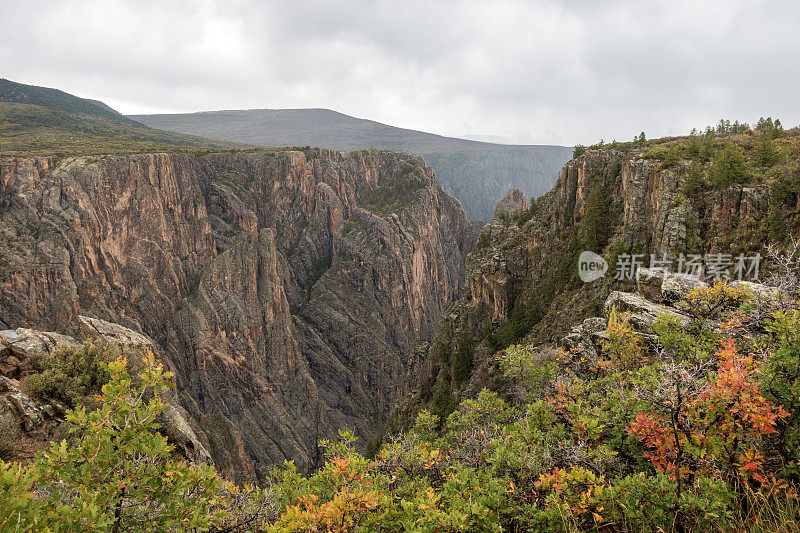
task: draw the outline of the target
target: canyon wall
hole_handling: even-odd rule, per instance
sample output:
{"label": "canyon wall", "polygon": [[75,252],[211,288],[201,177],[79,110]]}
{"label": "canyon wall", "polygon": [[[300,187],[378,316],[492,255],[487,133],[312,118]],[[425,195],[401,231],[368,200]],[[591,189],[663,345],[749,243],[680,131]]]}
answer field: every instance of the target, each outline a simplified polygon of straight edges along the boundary
{"label": "canyon wall", "polygon": [[316,443],[343,428],[353,429],[363,444],[375,437],[390,410],[406,389],[415,346],[434,336],[442,313],[462,292],[463,258],[476,236],[460,204],[441,190],[432,171],[419,158],[380,151],[355,151],[346,156],[334,151],[308,150],[54,158],[13,158],[0,161],[0,328],[25,327],[76,334],[79,314],[107,320],[151,336],[176,371],[178,398],[193,428],[223,474],[238,481],[257,479],[265,468],[292,459],[301,470],[311,468],[321,456]]}
{"label": "canyon wall", "polygon": [[[644,156],[645,149],[621,150],[590,150],[565,165],[554,188],[532,204],[529,209],[483,226],[476,247],[466,258],[464,295],[447,313],[439,335],[417,370],[416,392],[397,415],[407,423],[424,400],[442,415],[460,398],[472,396],[483,387],[503,387],[493,354],[512,343],[555,342],[583,319],[600,314],[607,296],[614,290],[633,290],[633,281],[614,281],[615,263],[620,254],[643,254],[643,266],[649,266],[650,255],[723,253],[735,255],[764,253],[763,244],[770,241],[768,215],[775,210],[768,182],[715,188],[709,182],[710,163],[700,166],[704,186],[690,193],[685,186],[692,161],[681,160],[669,165],[658,159]],[[583,283],[577,278],[578,254],[587,248],[603,255],[610,264],[606,277],[592,283]]]}
{"label": "canyon wall", "polygon": [[534,147],[514,147],[455,152],[424,153],[423,156],[430,166],[435,169],[438,179],[445,189],[462,202],[470,219],[491,221],[495,204],[501,200],[510,189],[519,189],[528,198],[541,196],[551,190],[565,162],[569,160],[573,149],[567,147],[551,146],[538,146]]}

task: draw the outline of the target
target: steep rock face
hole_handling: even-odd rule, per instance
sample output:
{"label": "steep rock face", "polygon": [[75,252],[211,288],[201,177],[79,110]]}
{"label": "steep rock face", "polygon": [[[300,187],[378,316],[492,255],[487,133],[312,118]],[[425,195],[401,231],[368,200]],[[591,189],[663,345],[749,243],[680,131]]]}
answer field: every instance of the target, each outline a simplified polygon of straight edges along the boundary
{"label": "steep rock face", "polygon": [[461,294],[464,256],[474,238],[461,205],[441,191],[432,172],[420,158],[376,151],[353,152],[347,156],[331,151],[308,150],[194,154],[156,154],[91,158],[9,159],[0,163],[0,326],[22,326],[73,333],[80,329],[79,313],[110,320],[151,336],[176,370],[180,403],[219,468],[236,480],[257,478],[260,468],[292,459],[306,469],[318,459],[317,441],[345,426],[355,430],[364,442],[372,437],[406,386],[406,371],[413,346],[434,336],[442,311]]}
{"label": "steep rock face", "polygon": [[500,219],[504,214],[510,214],[518,211],[522,211],[528,209],[527,201],[523,193],[518,189],[513,189],[495,206],[492,217],[492,220]]}
{"label": "steep rock face", "polygon": [[[633,282],[614,282],[614,263],[604,279],[583,285],[577,277],[578,253],[601,241],[596,251],[611,259],[618,253],[641,253],[646,267],[651,254],[708,253],[754,254],[761,251],[765,239],[762,227],[770,208],[769,184],[750,186],[734,185],[721,190],[708,188],[689,197],[683,192],[691,162],[682,160],[671,166],[643,156],[643,150],[620,151],[609,149],[591,150],[566,164],[554,188],[531,206],[521,225],[513,218],[488,224],[482,230],[477,246],[467,257],[465,295],[448,311],[444,325],[418,372],[417,390],[420,397],[429,398],[445,384],[467,396],[490,384],[496,368],[491,354],[512,342],[533,341],[555,341],[583,318],[598,314],[612,289],[631,289]],[[470,361],[459,364],[471,368],[468,382],[460,382],[453,370],[455,353],[469,353]],[[707,178],[709,167],[702,168]]]}

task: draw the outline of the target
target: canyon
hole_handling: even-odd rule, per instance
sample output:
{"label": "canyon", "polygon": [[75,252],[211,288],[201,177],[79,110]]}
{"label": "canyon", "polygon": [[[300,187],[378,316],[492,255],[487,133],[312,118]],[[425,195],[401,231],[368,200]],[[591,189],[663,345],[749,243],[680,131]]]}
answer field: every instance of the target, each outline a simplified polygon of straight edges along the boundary
{"label": "canyon", "polygon": [[418,157],[374,150],[342,153],[326,150],[263,150],[196,154],[141,154],[88,157],[13,157],[0,160],[0,329],[30,328],[78,336],[81,316],[108,321],[147,335],[176,374],[177,402],[194,432],[223,475],[238,482],[259,480],[268,468],[291,459],[300,470],[310,470],[321,460],[318,442],[348,427],[358,435],[362,447],[378,436],[389,413],[409,389],[420,352],[414,348],[435,336],[442,315],[463,290],[464,260],[478,233],[457,201],[442,191],[432,170]]}

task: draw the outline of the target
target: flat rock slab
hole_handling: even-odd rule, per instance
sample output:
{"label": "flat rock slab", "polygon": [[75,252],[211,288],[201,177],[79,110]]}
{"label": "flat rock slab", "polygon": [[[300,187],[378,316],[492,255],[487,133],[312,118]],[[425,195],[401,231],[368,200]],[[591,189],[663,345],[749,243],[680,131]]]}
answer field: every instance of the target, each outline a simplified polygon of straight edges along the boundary
{"label": "flat rock slab", "polygon": [[630,312],[629,323],[637,330],[641,332],[648,332],[652,327],[656,319],[660,316],[666,314],[677,318],[681,327],[688,327],[691,321],[690,317],[672,308],[659,304],[650,301],[640,295],[618,291],[614,291],[609,296],[605,303],[606,314],[609,314],[613,308],[618,312]]}
{"label": "flat rock slab", "polygon": [[646,268],[639,268],[636,273],[637,289],[638,294],[653,302],[677,302],[697,287],[708,287],[707,283],[692,275],[667,272]]}
{"label": "flat rock slab", "polygon": [[153,348],[153,342],[146,336],[123,326],[100,319],[93,318],[80,315],[78,318],[83,335],[89,339],[94,339],[98,338],[110,344],[117,345],[123,347],[132,347]]}

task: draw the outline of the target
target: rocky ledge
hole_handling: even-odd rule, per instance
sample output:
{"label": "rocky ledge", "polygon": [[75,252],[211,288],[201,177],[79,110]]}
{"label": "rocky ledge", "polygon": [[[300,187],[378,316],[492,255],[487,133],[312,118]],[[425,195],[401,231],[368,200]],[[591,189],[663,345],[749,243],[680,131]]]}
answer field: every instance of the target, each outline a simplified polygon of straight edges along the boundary
{"label": "rocky ledge", "polygon": [[[603,342],[607,339],[606,330],[611,312],[624,313],[633,331],[646,343],[652,343],[656,338],[652,333],[652,328],[659,316],[668,315],[674,318],[677,325],[684,329],[691,325],[691,317],[677,304],[695,288],[706,288],[710,285],[697,277],[667,272],[654,271],[646,268],[640,268],[637,272],[636,292],[613,291],[605,301],[603,317],[590,317],[573,327],[558,343],[561,348],[591,359],[597,358]],[[780,296],[776,288],[757,283],[742,281],[732,281],[728,284],[734,287],[744,286],[757,300],[774,301]],[[711,321],[711,328],[719,328],[719,324]]]}
{"label": "rocky ledge", "polygon": [[[83,327],[83,334],[78,338],[53,332],[38,331],[27,328],[0,331],[0,427],[13,432],[20,432],[21,439],[45,443],[60,433],[59,428],[64,421],[67,406],[55,399],[40,399],[27,395],[24,378],[34,372],[34,361],[44,359],[60,346],[79,347],[81,343],[90,340],[121,348],[122,350],[141,349],[157,352],[158,348],[148,337],[127,328],[102,320],[79,315],[79,320]],[[185,415],[177,405],[177,396],[171,388],[161,392],[167,406],[158,419],[162,432],[175,447],[178,453],[193,463],[203,462],[212,463],[211,457],[187,421]]]}

